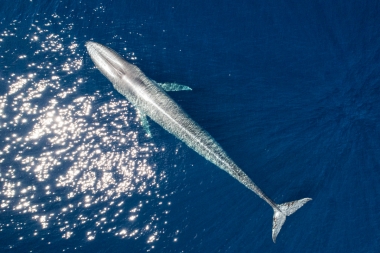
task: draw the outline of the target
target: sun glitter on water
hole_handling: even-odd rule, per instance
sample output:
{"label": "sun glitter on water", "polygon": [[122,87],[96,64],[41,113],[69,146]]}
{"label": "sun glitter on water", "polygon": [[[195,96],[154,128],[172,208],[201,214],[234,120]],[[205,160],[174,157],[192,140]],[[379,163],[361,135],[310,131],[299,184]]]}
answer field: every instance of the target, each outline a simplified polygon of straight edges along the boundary
{"label": "sun glitter on water", "polygon": [[[33,23],[27,34],[21,35],[14,32],[19,24],[13,23],[1,33],[0,46],[4,49],[8,40],[26,44],[33,49],[20,53],[16,50],[7,50],[2,57],[14,57],[17,66],[4,66],[10,74],[2,76],[1,83],[9,88],[0,98],[0,131],[2,138],[0,145],[0,187],[1,193],[0,213],[13,213],[27,217],[41,226],[31,236],[38,236],[48,229],[57,229],[63,238],[68,239],[75,235],[83,236],[90,240],[95,240],[98,233],[110,233],[121,238],[133,238],[146,237],[148,245],[154,243],[164,231],[159,216],[167,214],[168,210],[141,221],[138,226],[132,224],[139,219],[141,211],[154,205],[144,197],[127,204],[128,199],[137,195],[157,199],[162,203],[168,195],[159,195],[160,183],[165,182],[166,178],[164,171],[158,174],[149,158],[160,150],[151,142],[138,140],[142,136],[138,115],[126,100],[115,99],[111,95],[105,103],[98,101],[103,97],[98,91],[91,94],[77,92],[82,85],[88,85],[87,80],[80,71],[83,66],[83,55],[75,38],[70,43],[63,37],[73,24],[65,25],[59,16],[54,15],[49,19]],[[0,232],[9,227],[20,227],[18,220],[2,220],[0,224]],[[50,26],[61,26],[61,34],[50,33]],[[28,236],[24,235],[18,239],[23,240]],[[22,223],[24,227],[30,223]]]}

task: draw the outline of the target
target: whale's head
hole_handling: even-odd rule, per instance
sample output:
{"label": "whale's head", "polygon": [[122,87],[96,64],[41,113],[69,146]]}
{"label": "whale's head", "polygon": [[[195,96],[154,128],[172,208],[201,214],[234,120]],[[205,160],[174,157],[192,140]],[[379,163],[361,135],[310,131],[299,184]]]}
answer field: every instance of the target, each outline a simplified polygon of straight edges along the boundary
{"label": "whale's head", "polygon": [[104,75],[112,82],[114,82],[121,78],[129,73],[126,72],[131,64],[128,63],[120,56],[113,50],[105,46],[95,42],[87,41],[85,45],[90,56],[95,65],[101,72]]}

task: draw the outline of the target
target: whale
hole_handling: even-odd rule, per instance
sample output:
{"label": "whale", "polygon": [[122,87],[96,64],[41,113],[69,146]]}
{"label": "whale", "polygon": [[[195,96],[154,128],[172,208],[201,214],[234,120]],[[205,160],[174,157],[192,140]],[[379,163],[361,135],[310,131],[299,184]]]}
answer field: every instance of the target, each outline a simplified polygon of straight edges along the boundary
{"label": "whale", "polygon": [[[148,117],[206,159],[227,173],[256,194],[268,204],[274,211],[272,227],[272,239],[274,243],[287,217],[294,213],[312,198],[305,198],[280,204],[277,204],[268,197],[247,175],[244,171],[237,166],[212,136],[204,130],[193,120],[188,115],[167,93],[167,91],[176,90],[190,90],[185,86],[173,84],[169,85],[162,85],[150,79],[136,66],[128,62],[124,59],[116,52],[110,48],[101,44],[89,40],[85,45],[89,55],[98,70],[113,84],[114,88],[126,98],[139,112],[146,128],[146,117]],[[149,130],[146,134],[150,135]]]}

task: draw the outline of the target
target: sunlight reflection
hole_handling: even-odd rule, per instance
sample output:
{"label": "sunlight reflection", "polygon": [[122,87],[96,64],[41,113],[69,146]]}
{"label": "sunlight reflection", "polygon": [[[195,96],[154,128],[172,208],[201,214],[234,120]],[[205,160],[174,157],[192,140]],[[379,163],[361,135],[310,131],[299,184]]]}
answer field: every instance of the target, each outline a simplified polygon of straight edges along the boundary
{"label": "sunlight reflection", "polygon": [[[147,243],[154,243],[163,230],[158,221],[157,214],[140,221],[143,207],[149,208],[149,201],[136,201],[131,204],[125,203],[127,199],[137,194],[161,201],[168,196],[157,194],[161,182],[167,180],[164,172],[157,173],[150,159],[155,153],[162,152],[163,148],[157,148],[152,142],[139,140],[140,125],[138,116],[127,100],[117,100],[109,96],[106,101],[99,102],[102,97],[98,92],[77,92],[79,86],[88,82],[86,78],[77,76],[83,64],[83,53],[76,41],[68,42],[67,37],[63,35],[73,24],[62,28],[62,34],[49,33],[49,26],[58,23],[47,20],[43,27],[36,22],[30,26],[30,33],[23,37],[34,51],[27,54],[15,55],[18,60],[25,62],[25,73],[10,73],[3,81],[8,87],[8,91],[0,97],[0,129],[3,139],[0,145],[0,191],[1,197],[0,212],[14,212],[18,214],[29,214],[32,220],[38,223],[42,229],[57,227],[63,238],[68,239],[75,236],[77,229],[86,225],[91,228],[84,236],[88,240],[96,240],[96,233],[110,233],[123,238],[137,238],[141,236],[148,236]],[[1,42],[5,41],[11,36],[17,36],[7,29],[0,33]],[[122,210],[127,204],[134,207],[127,211]],[[128,225],[139,221],[142,227]],[[0,231],[9,224],[0,224]],[[38,236],[38,230],[30,236]],[[55,15],[52,19],[61,19]]]}

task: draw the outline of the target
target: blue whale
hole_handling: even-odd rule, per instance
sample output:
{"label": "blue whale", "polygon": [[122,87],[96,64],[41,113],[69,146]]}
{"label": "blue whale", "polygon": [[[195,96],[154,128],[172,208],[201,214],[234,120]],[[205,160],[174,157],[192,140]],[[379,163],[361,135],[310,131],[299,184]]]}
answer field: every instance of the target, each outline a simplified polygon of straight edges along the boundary
{"label": "blue whale", "polygon": [[264,193],[229,157],[219,144],[204,130],[186,114],[176,102],[169,97],[165,91],[165,87],[158,84],[148,78],[139,68],[134,65],[129,63],[111,49],[101,44],[90,41],[86,43],[86,47],[92,60],[101,73],[108,78],[118,92],[125,96],[142,114],[147,116],[160,125],[165,129],[209,161],[228,173],[234,178],[251,190],[271,206],[274,212],[272,231],[272,238],[275,243],[278,234],[287,217],[295,212],[312,198],[305,198],[298,200],[281,204],[276,204],[268,197]]}

